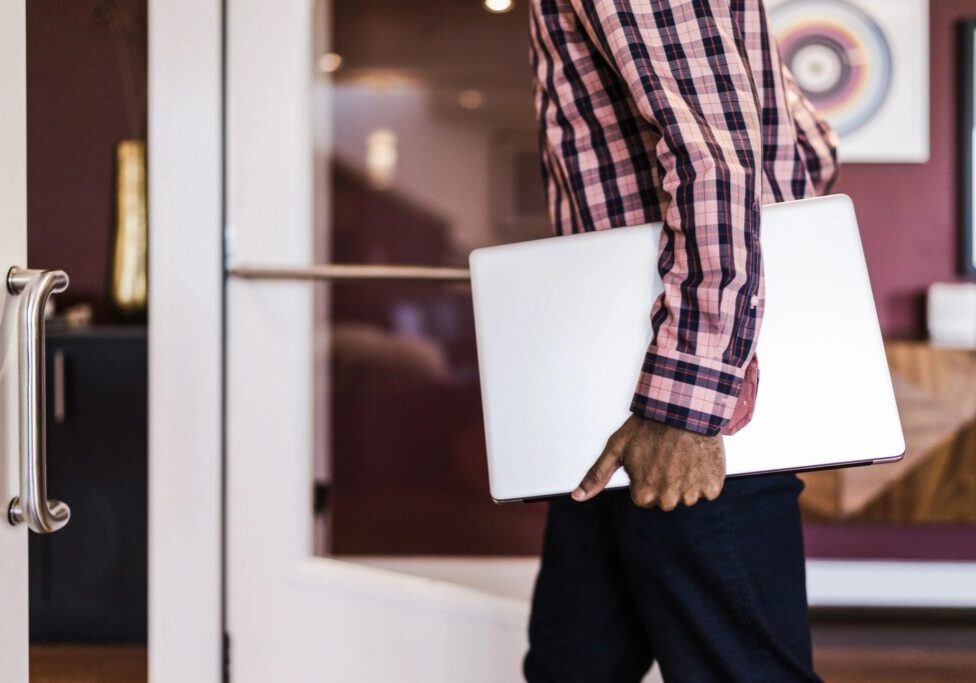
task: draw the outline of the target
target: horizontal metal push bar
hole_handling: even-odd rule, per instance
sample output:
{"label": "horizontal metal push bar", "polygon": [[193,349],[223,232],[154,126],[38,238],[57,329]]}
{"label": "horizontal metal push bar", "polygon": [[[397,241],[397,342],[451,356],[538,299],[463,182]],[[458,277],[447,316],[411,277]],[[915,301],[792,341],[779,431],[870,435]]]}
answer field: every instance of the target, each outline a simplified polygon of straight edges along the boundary
{"label": "horizontal metal push bar", "polygon": [[399,265],[335,264],[321,264],[308,266],[258,266],[244,265],[231,267],[227,273],[232,277],[255,280],[332,281],[406,281],[429,282],[470,282],[470,270],[463,268]]}

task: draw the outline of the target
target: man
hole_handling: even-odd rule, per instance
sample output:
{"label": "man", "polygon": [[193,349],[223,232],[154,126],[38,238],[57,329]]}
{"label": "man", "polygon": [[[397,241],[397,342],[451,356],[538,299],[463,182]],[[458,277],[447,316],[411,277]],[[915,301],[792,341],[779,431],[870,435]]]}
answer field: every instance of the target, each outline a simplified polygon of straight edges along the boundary
{"label": "man", "polygon": [[[794,475],[771,475],[726,481],[722,434],[732,433],[749,421],[759,379],[755,348],[763,311],[764,293],[759,237],[761,205],[826,193],[836,175],[836,141],[781,62],[761,0],[531,0],[532,55],[548,203],[557,234],[665,221],[658,262],[665,289],[650,311],[654,333],[626,422],[615,434],[571,498],[551,503],[530,625],[530,648],[523,666],[528,681],[639,681],[656,659],[666,681],[814,681],[805,589],[803,542],[797,501],[802,485]],[[630,474],[630,491],[600,492],[621,465]]]}

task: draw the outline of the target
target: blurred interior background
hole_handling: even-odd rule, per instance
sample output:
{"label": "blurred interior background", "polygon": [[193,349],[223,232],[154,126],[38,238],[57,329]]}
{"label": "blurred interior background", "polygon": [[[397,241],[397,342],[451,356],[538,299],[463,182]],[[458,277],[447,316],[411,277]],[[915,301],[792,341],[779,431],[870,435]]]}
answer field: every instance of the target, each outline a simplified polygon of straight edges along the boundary
{"label": "blurred interior background", "polygon": [[[59,534],[31,539],[32,680],[144,680],[146,627],[146,306],[119,304],[117,242],[126,214],[118,198],[133,189],[120,177],[122,141],[144,142],[146,133],[146,0],[30,0],[28,7],[29,256],[32,267],[55,265],[71,273],[72,287],[58,299],[57,322],[48,334],[50,485],[72,503],[76,518]],[[464,266],[472,247],[543,237],[549,232],[538,161],[528,59],[527,1],[431,0],[332,0],[314,65],[316,258],[322,262]],[[899,465],[805,474],[806,549],[811,558],[976,562],[976,351],[962,343],[933,343],[930,330],[976,323],[976,311],[965,308],[968,289],[948,290],[964,302],[945,316],[926,302],[932,284],[974,282],[966,213],[966,85],[974,66],[965,61],[960,23],[976,17],[976,0],[921,1],[929,25],[888,28],[869,2],[853,1],[890,45],[890,73],[874,117],[904,98],[921,104],[922,117],[886,122],[922,142],[901,153],[891,138],[858,141],[858,159],[845,162],[837,190],[854,199],[910,451]],[[324,360],[315,482],[316,553],[334,556],[533,556],[539,552],[545,509],[543,504],[495,506],[488,496],[470,292],[462,285],[350,283],[318,287],[319,347]],[[821,610],[814,613],[816,656],[821,674],[833,681],[976,680],[976,634],[971,611],[868,610]],[[813,88],[833,64],[816,41],[794,55]],[[820,3],[808,2],[814,30]],[[910,68],[922,54],[922,78]]]}

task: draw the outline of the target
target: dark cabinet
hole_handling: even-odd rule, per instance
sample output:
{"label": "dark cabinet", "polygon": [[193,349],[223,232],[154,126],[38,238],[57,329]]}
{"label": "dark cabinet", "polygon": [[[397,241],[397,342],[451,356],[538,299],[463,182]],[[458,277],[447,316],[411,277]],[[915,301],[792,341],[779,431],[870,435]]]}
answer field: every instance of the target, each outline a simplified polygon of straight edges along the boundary
{"label": "dark cabinet", "polygon": [[30,628],[33,641],[144,641],[146,637],[147,591],[147,342],[144,328],[114,327],[71,330],[49,326],[47,340],[47,440],[49,496],[68,502],[73,513],[69,525],[52,535],[30,534]]}

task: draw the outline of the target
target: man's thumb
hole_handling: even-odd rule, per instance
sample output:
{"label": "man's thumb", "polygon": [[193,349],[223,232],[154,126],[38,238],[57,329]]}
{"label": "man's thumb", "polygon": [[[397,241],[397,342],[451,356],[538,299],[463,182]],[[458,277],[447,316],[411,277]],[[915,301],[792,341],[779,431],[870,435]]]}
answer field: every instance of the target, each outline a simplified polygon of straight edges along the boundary
{"label": "man's thumb", "polygon": [[572,494],[573,499],[580,502],[590,499],[602,491],[621,464],[619,454],[608,444],[600,456],[589,470]]}

